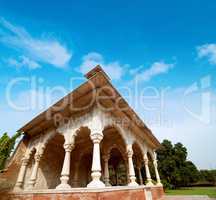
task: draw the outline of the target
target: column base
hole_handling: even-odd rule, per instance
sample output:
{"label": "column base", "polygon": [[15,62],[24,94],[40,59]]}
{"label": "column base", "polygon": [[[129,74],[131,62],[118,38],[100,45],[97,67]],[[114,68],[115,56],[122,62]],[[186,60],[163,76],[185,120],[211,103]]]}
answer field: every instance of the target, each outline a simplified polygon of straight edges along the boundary
{"label": "column base", "polygon": [[134,182],[131,182],[127,185],[130,186],[139,186],[138,183],[133,181]]}
{"label": "column base", "polygon": [[154,184],[153,185],[152,181],[148,181],[146,184],[146,186],[153,186]]}
{"label": "column base", "polygon": [[106,187],[110,187],[113,186],[109,183],[105,183],[105,184]]}
{"label": "column base", "polygon": [[61,181],[61,183],[55,188],[61,190],[66,190],[71,189],[71,187],[68,183],[69,179],[69,176],[67,175],[62,175],[60,179]]}
{"label": "column base", "polygon": [[86,186],[89,188],[104,188],[105,186],[105,185],[102,181],[98,180],[93,180]]}
{"label": "column base", "polygon": [[109,181],[109,178],[105,178],[104,181],[106,187],[112,186],[111,185]]}
{"label": "column base", "polygon": [[26,190],[33,190],[35,183],[35,181],[30,181],[28,185],[27,186]]}
{"label": "column base", "polygon": [[134,176],[130,176],[129,182],[130,181],[128,184],[128,186],[138,186],[138,183],[136,181],[136,177]]}
{"label": "column base", "polygon": [[66,183],[62,183],[60,184],[55,188],[58,190],[70,190],[71,188],[72,187],[68,184]]}
{"label": "column base", "polygon": [[156,184],[156,186],[161,186],[162,188],[163,184],[159,182],[159,183]]}
{"label": "column base", "polygon": [[98,171],[94,171],[94,173],[93,171],[91,175],[92,177],[92,181],[86,186],[89,188],[104,188],[105,186],[105,184],[100,180],[101,174],[102,173]]}
{"label": "column base", "polygon": [[73,181],[72,183],[72,187],[79,187],[79,181]]}
{"label": "column base", "polygon": [[15,186],[13,190],[15,192],[19,192],[23,191],[23,188],[20,186]]}

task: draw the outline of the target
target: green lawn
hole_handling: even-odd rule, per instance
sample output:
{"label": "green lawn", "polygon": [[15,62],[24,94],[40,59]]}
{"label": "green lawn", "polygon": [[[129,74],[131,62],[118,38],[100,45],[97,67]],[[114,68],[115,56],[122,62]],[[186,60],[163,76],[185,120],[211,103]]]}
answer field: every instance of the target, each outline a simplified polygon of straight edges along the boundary
{"label": "green lawn", "polygon": [[216,198],[216,187],[190,187],[186,188],[182,188],[174,190],[166,190],[166,194],[169,195],[207,195],[212,198]]}

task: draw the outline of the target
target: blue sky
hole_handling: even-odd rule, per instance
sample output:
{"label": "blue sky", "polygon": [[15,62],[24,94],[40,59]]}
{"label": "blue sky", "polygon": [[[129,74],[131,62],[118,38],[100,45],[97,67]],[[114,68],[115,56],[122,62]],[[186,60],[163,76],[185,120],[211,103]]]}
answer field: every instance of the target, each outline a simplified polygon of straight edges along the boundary
{"label": "blue sky", "polygon": [[[216,168],[215,146],[216,110],[215,104],[216,96],[215,86],[216,64],[216,1],[193,0],[189,1],[70,1],[0,1],[0,88],[1,133],[8,131],[11,135],[26,122],[65,94],[84,81],[84,79],[76,80],[74,85],[70,84],[71,78],[81,77],[96,64],[101,64],[112,79],[113,83],[154,132],[161,142],[165,137],[175,142],[180,141],[188,147],[189,157],[200,168]],[[8,102],[7,92],[12,81],[21,77],[29,81],[22,81],[14,87],[10,97],[19,106],[29,105],[30,109],[23,111],[14,110]],[[144,108],[134,100],[139,98],[144,88],[150,96],[157,91],[159,99],[151,98],[144,101]],[[52,93],[51,100],[44,103],[44,99],[50,95],[49,90],[60,86],[66,89]],[[29,80],[37,82],[37,87],[32,88]],[[163,91],[166,91],[163,99],[165,103],[162,109],[161,102]],[[130,97],[125,87],[130,88],[132,91]],[[138,82],[137,87],[138,93],[134,90],[136,79]],[[36,97],[35,102],[30,101],[32,97]],[[144,109],[147,107],[154,107],[154,109]],[[38,103],[41,99],[42,103]]]}

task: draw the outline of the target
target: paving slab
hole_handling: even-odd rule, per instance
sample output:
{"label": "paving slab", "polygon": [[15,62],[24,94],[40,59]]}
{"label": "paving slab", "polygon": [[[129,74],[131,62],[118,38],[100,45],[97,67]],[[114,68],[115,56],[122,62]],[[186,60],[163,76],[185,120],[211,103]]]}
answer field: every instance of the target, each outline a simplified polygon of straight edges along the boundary
{"label": "paving slab", "polygon": [[160,200],[214,200],[205,195],[167,195],[162,199]]}

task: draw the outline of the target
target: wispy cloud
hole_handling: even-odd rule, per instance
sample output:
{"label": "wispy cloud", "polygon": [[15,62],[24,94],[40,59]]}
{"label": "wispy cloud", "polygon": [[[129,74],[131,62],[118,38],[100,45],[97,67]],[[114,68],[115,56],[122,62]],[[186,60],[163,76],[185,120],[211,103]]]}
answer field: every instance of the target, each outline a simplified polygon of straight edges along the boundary
{"label": "wispy cloud", "polygon": [[21,56],[17,59],[11,58],[7,59],[7,62],[9,66],[16,67],[16,68],[27,67],[30,69],[34,69],[42,67],[41,66],[40,64],[33,60],[32,60],[29,58],[25,56]]}
{"label": "wispy cloud", "polygon": [[[24,55],[25,59],[22,59],[21,64],[19,60],[18,65],[22,66],[22,61],[26,66],[27,62],[33,65],[29,68],[36,68],[38,67],[36,63],[43,63],[52,65],[59,68],[63,68],[67,65],[71,58],[72,54],[65,46],[55,39],[47,38],[35,38],[26,30],[22,27],[16,26],[2,18],[0,18],[0,43],[1,43],[20,52]],[[16,62],[12,62],[16,65]]]}
{"label": "wispy cloud", "polygon": [[82,57],[82,62],[79,68],[79,71],[84,74],[90,70],[97,65],[100,64],[103,68],[108,74],[112,79],[119,79],[121,78],[123,74],[125,69],[127,69],[128,65],[121,65],[118,61],[110,62],[105,62],[104,57],[100,54],[96,52],[91,52]]}
{"label": "wispy cloud", "polygon": [[153,78],[153,77],[158,75],[167,73],[170,70],[174,67],[174,64],[172,63],[166,63],[163,61],[158,61],[160,62],[155,62],[150,66],[151,67],[143,71],[141,71],[139,70],[143,67],[139,68],[137,75],[136,74],[135,78],[142,81],[148,81]]}
{"label": "wispy cloud", "polygon": [[212,44],[214,43],[210,44],[205,44],[198,47],[197,48],[198,58],[207,58],[209,62],[210,63],[214,65],[216,64],[216,44]]}
{"label": "wispy cloud", "polygon": [[[7,116],[2,118],[1,117],[2,124],[1,122],[0,133],[4,133],[6,131],[12,134],[31,119],[39,114],[65,95],[64,91],[58,93],[54,92],[54,88],[50,89],[52,90],[42,90],[30,89],[17,92],[16,94],[15,90],[12,96],[12,93],[10,99],[0,101],[0,106],[1,114],[5,116]],[[13,119],[13,125],[11,125],[11,123],[9,119]]]}

